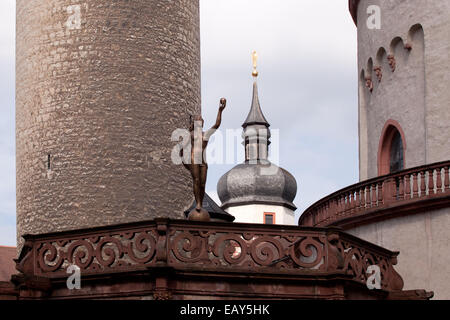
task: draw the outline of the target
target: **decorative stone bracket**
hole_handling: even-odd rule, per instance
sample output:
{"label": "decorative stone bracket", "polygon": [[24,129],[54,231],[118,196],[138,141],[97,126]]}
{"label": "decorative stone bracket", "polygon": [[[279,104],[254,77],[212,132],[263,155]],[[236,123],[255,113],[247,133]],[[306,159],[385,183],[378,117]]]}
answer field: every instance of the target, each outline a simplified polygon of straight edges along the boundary
{"label": "decorative stone bracket", "polygon": [[388,63],[391,68],[392,72],[395,72],[396,68],[396,60],[394,55],[393,54],[389,54],[387,57]]}
{"label": "decorative stone bracket", "polygon": [[377,77],[379,83],[380,81],[381,83],[382,77],[382,70],[381,66],[376,66],[374,69],[374,71]]}
{"label": "decorative stone bracket", "polygon": [[372,78],[369,76],[368,76],[365,78],[366,86],[369,90],[371,92],[373,92],[374,87],[373,84]]}

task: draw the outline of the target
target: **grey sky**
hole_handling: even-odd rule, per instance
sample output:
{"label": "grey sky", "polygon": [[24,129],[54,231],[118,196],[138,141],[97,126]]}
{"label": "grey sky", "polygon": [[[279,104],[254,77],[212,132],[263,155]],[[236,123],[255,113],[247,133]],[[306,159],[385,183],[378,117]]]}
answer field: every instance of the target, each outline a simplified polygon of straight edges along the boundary
{"label": "grey sky", "polygon": [[[201,0],[202,84],[202,110],[207,126],[212,125],[216,115],[219,99],[222,95],[228,99],[222,128],[238,129],[249,111],[252,91],[251,64],[250,53],[257,49],[260,58],[258,82],[262,109],[272,128],[280,130],[280,165],[292,173],[296,177],[299,189],[295,203],[298,207],[297,216],[310,204],[328,194],[357,181],[358,175],[356,29],[348,12],[347,0]],[[2,73],[0,85],[0,99],[2,107],[0,117],[0,238],[1,245],[15,245],[15,211],[14,74],[15,0],[1,0],[0,5],[0,65]],[[234,165],[210,165],[207,187],[208,192],[214,197],[218,179]]]}
{"label": "grey sky", "polygon": [[[214,121],[219,98],[224,95],[228,100],[228,106],[224,114],[223,128],[238,128],[244,122],[250,107],[252,91],[251,62],[250,52],[257,49],[259,56],[259,75],[258,82],[261,106],[272,128],[280,130],[280,164],[297,178],[298,192],[295,202],[298,208],[297,217],[310,204],[328,194],[357,181],[358,175],[357,83],[356,28],[349,13],[347,0],[277,0],[202,0],[201,5],[202,76],[202,110],[207,126]],[[207,189],[210,194],[215,194],[217,180],[233,165],[210,165]]]}
{"label": "grey sky", "polygon": [[15,51],[15,0],[2,0],[0,3],[0,71],[0,103],[1,107],[0,112],[0,245],[15,245],[15,132],[15,113],[14,109],[15,83],[15,77],[14,73],[15,67],[14,59]]}

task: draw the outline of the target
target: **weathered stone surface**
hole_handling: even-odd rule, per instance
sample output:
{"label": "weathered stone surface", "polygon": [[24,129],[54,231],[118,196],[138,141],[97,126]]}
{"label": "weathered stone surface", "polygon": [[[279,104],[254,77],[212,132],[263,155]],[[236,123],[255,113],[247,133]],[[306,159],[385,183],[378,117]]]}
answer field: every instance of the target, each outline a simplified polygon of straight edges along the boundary
{"label": "weathered stone surface", "polygon": [[17,0],[16,118],[17,166],[17,215],[18,237],[26,233],[39,233],[144,220],[159,216],[182,218],[184,209],[192,203],[190,177],[183,167],[173,165],[170,157],[172,149],[171,134],[174,129],[187,126],[190,114],[200,111],[200,53],[198,0],[165,1],[161,0],[79,0]]}

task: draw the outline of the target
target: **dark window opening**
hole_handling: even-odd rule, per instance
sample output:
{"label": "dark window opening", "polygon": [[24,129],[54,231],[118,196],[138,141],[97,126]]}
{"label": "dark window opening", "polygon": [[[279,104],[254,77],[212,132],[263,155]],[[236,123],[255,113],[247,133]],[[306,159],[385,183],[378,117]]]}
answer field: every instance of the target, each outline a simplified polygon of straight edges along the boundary
{"label": "dark window opening", "polygon": [[264,224],[275,224],[275,213],[264,213]]}
{"label": "dark window opening", "polygon": [[51,156],[52,155],[48,154],[47,165],[47,169],[50,170],[51,168]]}
{"label": "dark window opening", "polygon": [[405,169],[405,160],[406,140],[399,124],[393,120],[389,120],[386,124],[383,130],[379,145],[378,156],[378,174],[379,176],[396,173]]}
{"label": "dark window opening", "polygon": [[399,132],[397,131],[393,135],[390,153],[390,173],[393,173],[404,170],[404,161],[403,157],[404,151],[403,145],[402,138]]}

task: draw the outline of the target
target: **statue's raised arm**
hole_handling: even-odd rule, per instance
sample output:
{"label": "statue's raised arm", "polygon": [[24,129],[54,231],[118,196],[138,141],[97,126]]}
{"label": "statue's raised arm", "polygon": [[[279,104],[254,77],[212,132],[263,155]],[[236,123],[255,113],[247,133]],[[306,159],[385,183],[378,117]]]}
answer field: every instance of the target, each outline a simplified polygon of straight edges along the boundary
{"label": "statue's raised arm", "polygon": [[220,101],[219,111],[218,112],[215,124],[205,133],[205,137],[204,138],[205,140],[209,140],[209,139],[220,126],[222,121],[222,115],[223,111],[226,107],[227,101],[225,98],[221,98]]}
{"label": "statue's raised arm", "polygon": [[214,125],[211,129],[217,130],[220,127],[222,119],[222,113],[225,108],[226,108],[226,104],[227,102],[225,98],[221,98],[220,103],[218,114],[216,119],[216,123]]}

